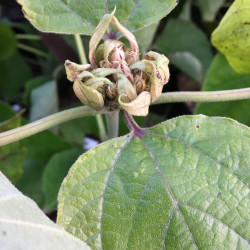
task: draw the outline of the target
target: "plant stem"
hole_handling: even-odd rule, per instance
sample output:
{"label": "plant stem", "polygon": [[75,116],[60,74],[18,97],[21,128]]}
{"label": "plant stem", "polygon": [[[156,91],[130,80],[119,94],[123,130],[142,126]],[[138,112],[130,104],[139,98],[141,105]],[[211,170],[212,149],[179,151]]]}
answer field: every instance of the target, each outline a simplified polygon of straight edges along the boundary
{"label": "plant stem", "polygon": [[42,51],[35,48],[31,47],[30,46],[19,43],[17,45],[18,48],[29,52],[45,58],[48,58],[49,56],[48,54]]}
{"label": "plant stem", "polygon": [[115,112],[110,112],[106,114],[106,119],[108,135],[108,139],[110,139],[118,137],[119,127],[119,111],[113,111]]}
{"label": "plant stem", "polygon": [[[80,60],[82,64],[87,64],[87,60],[84,48],[82,43],[81,36],[79,34],[75,34],[74,36],[77,47],[77,49],[79,54]],[[96,118],[99,131],[99,134],[101,141],[105,141],[107,139],[107,135],[104,123],[102,118],[101,115],[96,115]]]}
{"label": "plant stem", "polygon": [[16,39],[22,40],[20,39],[29,40],[41,40],[40,36],[36,35],[28,34],[16,34],[15,38],[16,36]]}
{"label": "plant stem", "polygon": [[[60,112],[44,118],[29,124],[6,132],[0,133],[0,146],[2,146],[22,139],[57,125],[67,121],[83,117],[100,114],[105,114],[108,112],[104,110],[100,111],[97,111],[86,106],[75,108]],[[241,89],[222,91],[200,92],[179,92],[163,93],[152,105],[164,103],[179,102],[186,102],[190,101],[197,102],[216,102],[238,100],[246,99],[250,99],[250,88]],[[141,128],[137,125],[132,116],[123,111],[122,111],[125,121],[127,125],[131,131],[137,130],[141,133],[142,132]],[[101,132],[100,134],[105,134]]]}
{"label": "plant stem", "polygon": [[165,103],[184,102],[215,102],[232,101],[237,100],[250,99],[250,88],[243,88],[241,89],[230,90],[220,91],[207,91],[179,92],[173,92],[163,93],[152,105]]}
{"label": "plant stem", "polygon": [[79,55],[81,64],[87,64],[87,60],[84,48],[82,43],[81,36],[79,34],[75,34],[74,36],[77,47],[77,48]]}
{"label": "plant stem", "polygon": [[67,110],[60,112],[57,113],[36,121],[32,123],[22,126],[18,128],[14,129],[1,133],[0,134],[0,146],[2,146],[17,141],[35,134],[47,129],[55,126],[64,122],[79,118],[97,114],[104,113],[104,111],[98,111],[94,110],[89,107],[85,106],[81,107],[79,107]]}
{"label": "plant stem", "polygon": [[140,128],[138,124],[137,124],[133,118],[133,116],[127,113],[127,112],[123,110],[121,111],[126,124],[128,128],[134,137],[135,136],[141,137],[144,133],[144,132],[141,127]]}
{"label": "plant stem", "polygon": [[107,135],[104,123],[101,115],[97,114],[96,116],[97,124],[99,131],[100,140],[103,142],[107,140]]}

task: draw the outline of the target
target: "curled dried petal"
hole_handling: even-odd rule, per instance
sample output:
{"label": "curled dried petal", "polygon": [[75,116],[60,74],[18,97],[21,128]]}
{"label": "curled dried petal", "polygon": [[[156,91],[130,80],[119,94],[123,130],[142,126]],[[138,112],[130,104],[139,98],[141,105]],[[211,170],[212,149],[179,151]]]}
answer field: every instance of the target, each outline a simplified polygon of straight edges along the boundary
{"label": "curled dried petal", "polygon": [[65,67],[68,80],[73,81],[78,78],[78,74],[79,75],[84,71],[88,71],[92,69],[91,65],[89,64],[82,65],[74,63],[68,60],[66,60],[65,63]]}
{"label": "curled dried petal", "polygon": [[137,94],[138,94],[144,91],[146,87],[146,83],[142,76],[139,74],[138,74],[134,77],[135,81],[136,89]]}
{"label": "curled dried petal", "polygon": [[102,94],[100,93],[96,90],[90,87],[84,85],[80,80],[77,80],[74,82],[73,89],[76,95],[80,100],[83,104],[87,105],[97,110],[99,110],[103,109],[104,105],[104,100]]}
{"label": "curled dried petal", "polygon": [[91,71],[91,73],[95,76],[100,77],[104,77],[117,73],[121,73],[121,70],[117,69],[109,68],[98,68]]}
{"label": "curled dried petal", "polygon": [[117,74],[118,80],[117,87],[119,96],[120,95],[125,95],[129,101],[133,101],[137,96],[136,91],[134,87],[130,81],[122,74]]}
{"label": "curled dried petal", "polygon": [[110,14],[108,14],[104,15],[104,16],[96,28],[92,36],[91,37],[89,45],[89,59],[93,67],[97,67],[97,65],[95,51],[98,44],[102,38],[104,34],[112,20],[112,19],[114,16],[115,10]]}
{"label": "curled dried petal", "polygon": [[132,115],[139,116],[144,116],[148,115],[149,107],[151,100],[150,93],[145,91],[144,91],[134,100],[131,102],[127,102],[127,99],[125,95],[119,96],[118,102],[122,109],[123,109],[127,112]]}
{"label": "curled dried petal", "polygon": [[131,50],[135,52],[135,55],[137,59],[135,60],[138,61],[139,57],[139,49],[135,36],[128,30],[122,25],[119,22],[116,17],[113,16],[112,21],[112,22],[118,29],[128,40],[130,44]]}
{"label": "curled dried petal", "polygon": [[114,49],[119,47],[123,49],[124,45],[125,44],[120,41],[116,40],[112,40],[108,39],[109,40],[105,40],[103,49],[104,49],[103,54],[104,52],[103,56],[104,54],[104,59],[108,59],[108,57],[109,57],[111,53]]}
{"label": "curled dried petal", "polygon": [[169,67],[168,69],[169,60],[163,55],[151,51],[146,54],[145,59],[134,64],[129,68],[134,69],[136,69],[140,70],[144,72],[149,76],[149,80],[147,82],[150,86],[151,99],[153,103],[160,95],[161,95],[164,84],[166,84],[169,80]]}
{"label": "curled dried petal", "polygon": [[89,79],[83,83],[86,86],[96,89],[105,84],[109,85],[113,85],[113,84],[109,79],[102,77],[95,77],[90,79]]}

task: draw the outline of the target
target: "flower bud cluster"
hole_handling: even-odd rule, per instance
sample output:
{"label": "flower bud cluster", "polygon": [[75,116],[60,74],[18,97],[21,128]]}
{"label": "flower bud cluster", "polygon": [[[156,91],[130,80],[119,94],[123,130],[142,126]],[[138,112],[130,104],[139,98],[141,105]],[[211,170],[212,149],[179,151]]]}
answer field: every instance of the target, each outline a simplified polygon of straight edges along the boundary
{"label": "flower bud cluster", "polygon": [[[74,82],[73,88],[75,93],[81,102],[97,110],[105,109],[111,111],[122,109],[133,115],[140,116],[147,116],[150,102],[153,102],[161,95],[163,87],[169,80],[169,69],[168,67],[169,61],[165,56],[152,51],[149,52],[145,55],[143,60],[139,61],[139,49],[135,37],[126,28],[122,26],[114,16],[114,11],[102,19],[91,38],[90,43],[89,59],[91,64],[81,65],[66,60],[65,64],[67,76],[69,80]],[[126,48],[125,44],[117,40],[105,40],[104,43],[97,47],[107,28],[111,23],[115,25],[120,32],[127,38],[130,43],[130,48]]]}

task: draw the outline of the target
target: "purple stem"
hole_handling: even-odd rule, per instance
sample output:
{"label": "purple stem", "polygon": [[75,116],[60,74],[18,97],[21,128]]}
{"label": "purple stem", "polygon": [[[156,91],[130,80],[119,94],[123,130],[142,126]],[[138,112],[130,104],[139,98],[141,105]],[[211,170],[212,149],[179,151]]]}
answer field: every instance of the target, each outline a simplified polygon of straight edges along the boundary
{"label": "purple stem", "polygon": [[143,134],[145,134],[141,127],[140,128],[138,124],[137,124],[133,118],[133,116],[129,114],[125,111],[123,111],[125,110],[121,111],[126,124],[128,128],[134,137],[142,137]]}

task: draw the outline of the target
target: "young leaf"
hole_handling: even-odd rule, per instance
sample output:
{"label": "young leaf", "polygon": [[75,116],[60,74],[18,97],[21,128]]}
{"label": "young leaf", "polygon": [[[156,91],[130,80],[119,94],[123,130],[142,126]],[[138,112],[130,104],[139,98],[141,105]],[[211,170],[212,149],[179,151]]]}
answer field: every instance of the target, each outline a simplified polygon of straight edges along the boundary
{"label": "young leaf", "polygon": [[85,241],[94,249],[203,249],[207,248],[222,249],[250,249],[249,243],[250,231],[250,195],[249,191],[250,177],[249,165],[250,159],[250,129],[230,119],[224,118],[211,118],[203,116],[184,116],[168,121],[149,129],[145,129],[141,138],[128,135],[101,144],[80,157],[70,170],[61,187],[59,197],[58,223],[79,238]]}
{"label": "young leaf", "polygon": [[[197,82],[201,82],[207,71],[209,67],[212,60],[212,54],[209,42],[205,36],[193,23],[189,21],[179,20],[175,20],[171,19],[168,23],[162,34],[156,42],[156,49],[160,52],[166,54],[170,59],[170,63],[172,63],[177,67],[181,69],[189,76]],[[194,68],[193,63],[195,59],[197,66],[197,61],[199,61],[202,68],[198,78],[196,73],[197,69],[194,72],[190,71],[190,67]],[[186,57],[187,53],[191,54],[194,57],[189,62],[190,66],[188,68]],[[176,53],[184,53],[182,54],[177,54],[179,57],[177,61],[176,57]],[[180,60],[180,56],[184,57]],[[173,60],[170,58],[173,57]]]}
{"label": "young leaf", "polygon": [[[226,59],[222,54],[218,54],[214,59],[206,77],[202,91],[206,91],[227,90],[234,89],[245,88],[249,87],[250,79],[250,74],[246,75],[242,75],[237,73],[231,68]],[[201,114],[215,116],[226,116],[235,119],[240,122],[249,126],[250,126],[250,115],[249,115],[250,100],[240,100],[238,101],[223,102],[209,103],[201,103],[197,105],[195,110],[195,114]]]}
{"label": "young leaf", "polygon": [[46,249],[50,250],[55,249],[77,249],[85,250],[90,249],[85,243],[74,237],[48,219],[33,201],[23,195],[12,185],[4,175],[0,171],[0,243],[1,249]]}
{"label": "young leaf", "polygon": [[38,29],[47,32],[75,34],[79,33],[82,34],[91,35],[101,19],[106,13],[111,13],[116,7],[116,11],[115,15],[122,24],[131,31],[137,30],[147,26],[161,19],[165,16],[176,6],[178,1],[174,0],[158,0],[153,2],[150,0],[122,0],[124,1],[118,0],[113,1],[109,0],[104,1],[102,0],[94,0],[96,1],[88,0],[70,0],[72,1],[64,0],[42,0],[16,0],[22,5],[26,18]]}
{"label": "young leaf", "polygon": [[212,35],[212,43],[220,52],[224,54],[235,71],[242,74],[250,74],[250,67],[249,63],[250,57],[249,49],[250,45],[250,23],[249,19],[250,13],[250,4],[249,0],[236,0],[229,9],[217,28]]}

